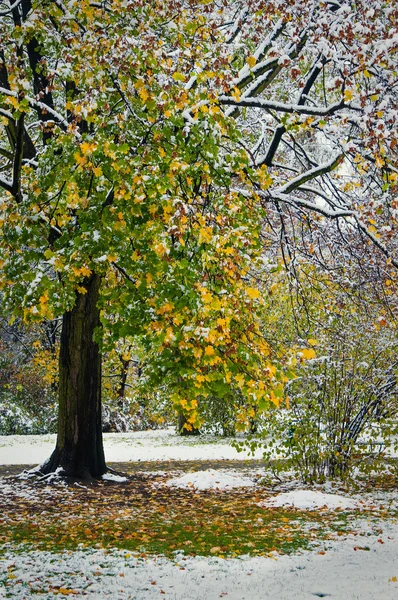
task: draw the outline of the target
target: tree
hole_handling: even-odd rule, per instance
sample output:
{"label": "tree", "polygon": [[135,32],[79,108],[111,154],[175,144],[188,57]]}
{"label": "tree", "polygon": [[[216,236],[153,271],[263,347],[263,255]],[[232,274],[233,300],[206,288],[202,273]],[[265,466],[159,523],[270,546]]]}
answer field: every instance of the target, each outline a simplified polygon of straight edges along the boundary
{"label": "tree", "polygon": [[184,116],[185,109],[204,95],[208,78],[223,77],[222,69],[202,75],[202,83],[189,93],[184,90],[185,69],[207,49],[211,61],[221,61],[219,46],[211,41],[212,23],[204,17],[197,19],[192,6],[187,13],[175,13],[175,6],[152,3],[93,5],[86,2],[65,7],[56,1],[35,5],[23,0],[3,11],[1,38],[6,40],[2,56],[1,114],[9,145],[3,147],[2,206],[2,282],[5,310],[32,321],[63,314],[59,370],[59,424],[56,450],[41,470],[45,473],[61,468],[66,476],[99,477],[106,469],[102,445],[100,400],[101,360],[100,353],[101,323],[105,325],[113,342],[127,335],[138,337],[147,350],[146,383],[168,377],[176,382],[173,403],[186,415],[188,428],[197,425],[196,397],[216,387],[220,393],[234,376],[247,393],[267,396],[276,369],[269,368],[271,352],[259,332],[256,314],[259,294],[251,282],[250,269],[260,255],[260,208],[232,189],[232,181],[244,180],[245,153],[240,149],[229,156],[234,168],[218,165],[222,136],[234,137],[233,129],[217,106],[201,110],[192,124]]}
{"label": "tree", "polygon": [[[198,426],[197,398],[213,393],[229,395],[232,381],[244,395],[260,403],[278,400],[271,390],[283,381],[260,323],[261,299],[257,283],[263,272],[263,244],[267,245],[277,217],[285,259],[297,242],[286,234],[290,210],[300,220],[315,212],[314,229],[326,218],[344,222],[344,232],[355,229],[396,267],[392,232],[398,212],[391,195],[396,184],[396,132],[393,52],[396,48],[393,2],[376,2],[371,10],[362,0],[354,7],[339,1],[218,2],[179,0],[172,2],[73,2],[45,1],[17,0],[1,9],[0,114],[8,141],[0,148],[2,158],[1,243],[2,250],[1,277],[6,310],[30,320],[63,314],[60,360],[60,415],[57,447],[44,472],[61,467],[68,475],[99,476],[105,471],[100,422],[100,329],[105,325],[114,341],[127,336],[140,339],[148,357],[142,379],[148,386],[167,379],[175,406],[186,415],[188,428]],[[352,172],[354,185],[341,184],[341,176]],[[360,192],[371,188],[373,204]]]}

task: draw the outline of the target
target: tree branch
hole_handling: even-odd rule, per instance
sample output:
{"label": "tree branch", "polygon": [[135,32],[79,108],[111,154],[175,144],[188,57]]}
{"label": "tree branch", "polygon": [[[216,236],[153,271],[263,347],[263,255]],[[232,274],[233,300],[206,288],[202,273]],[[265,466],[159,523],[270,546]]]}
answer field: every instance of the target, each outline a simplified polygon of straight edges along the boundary
{"label": "tree branch", "polygon": [[276,189],[277,193],[289,193],[299,188],[303,184],[314,179],[319,176],[324,175],[332,171],[337,168],[344,158],[344,154],[340,154],[327,163],[325,163],[307,171],[304,173],[293,179],[284,185]]}
{"label": "tree branch", "polygon": [[257,108],[267,110],[273,110],[278,112],[294,114],[293,113],[312,116],[319,116],[319,117],[331,115],[345,108],[350,110],[361,111],[363,110],[359,105],[351,104],[347,104],[343,101],[330,105],[326,108],[318,107],[313,107],[297,104],[287,104],[279,102],[264,100],[253,97],[247,97],[236,100],[230,96],[223,95],[218,98],[219,103],[222,105],[228,105],[238,107],[246,107]]}
{"label": "tree branch", "polygon": [[16,0],[8,9],[0,11],[0,16],[5,16],[9,14],[21,4],[22,0]]}
{"label": "tree branch", "polygon": [[16,141],[14,150],[13,173],[13,194],[17,202],[19,202],[22,200],[21,193],[21,176],[22,164],[24,145],[24,123],[25,113],[22,112],[17,122]]}

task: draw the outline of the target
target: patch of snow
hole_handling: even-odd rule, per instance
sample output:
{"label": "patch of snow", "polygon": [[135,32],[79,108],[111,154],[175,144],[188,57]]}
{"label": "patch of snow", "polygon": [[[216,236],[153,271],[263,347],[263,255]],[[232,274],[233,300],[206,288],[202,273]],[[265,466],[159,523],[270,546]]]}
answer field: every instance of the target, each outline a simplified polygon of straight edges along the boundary
{"label": "patch of snow", "polygon": [[310,510],[322,508],[326,508],[330,510],[343,509],[341,510],[359,509],[361,505],[359,501],[339,495],[326,493],[320,491],[304,490],[294,490],[279,494],[261,503],[262,506],[269,507],[292,507],[306,510]]}
{"label": "patch of snow", "polygon": [[220,490],[241,487],[247,487],[254,486],[255,482],[251,479],[242,476],[241,474],[231,471],[226,472],[221,470],[207,469],[209,470],[187,473],[180,477],[168,480],[166,485],[170,487],[187,488],[192,488],[197,490],[218,489]]}
{"label": "patch of snow", "polygon": [[106,481],[117,482],[123,482],[127,481],[127,477],[126,477],[111,473],[112,472],[106,472],[102,477],[102,479]]}

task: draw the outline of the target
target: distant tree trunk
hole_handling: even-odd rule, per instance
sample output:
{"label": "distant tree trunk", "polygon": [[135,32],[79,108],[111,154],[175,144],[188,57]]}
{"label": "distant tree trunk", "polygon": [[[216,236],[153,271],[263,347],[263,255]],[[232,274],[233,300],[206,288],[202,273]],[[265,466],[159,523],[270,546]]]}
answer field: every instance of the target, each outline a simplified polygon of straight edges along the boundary
{"label": "distant tree trunk", "polygon": [[86,293],[76,295],[76,303],[72,310],[64,314],[61,334],[59,368],[59,406],[58,431],[56,447],[50,458],[42,467],[42,472],[51,473],[60,467],[64,475],[81,479],[98,478],[107,471],[103,447],[101,420],[101,357],[98,345],[93,339],[94,330],[100,326],[98,303],[101,278],[94,273],[81,284],[87,289]]}
{"label": "distant tree trunk", "polygon": [[196,428],[191,425],[191,429],[186,429],[184,425],[188,422],[184,414],[180,413],[178,415],[178,431],[179,435],[186,436],[193,436],[200,435],[200,430]]}
{"label": "distant tree trunk", "polygon": [[117,392],[117,403],[119,408],[122,409],[124,408],[124,404],[126,392],[127,379],[130,365],[132,360],[130,358],[126,360],[121,356],[120,358],[121,364],[121,369],[118,389]]}

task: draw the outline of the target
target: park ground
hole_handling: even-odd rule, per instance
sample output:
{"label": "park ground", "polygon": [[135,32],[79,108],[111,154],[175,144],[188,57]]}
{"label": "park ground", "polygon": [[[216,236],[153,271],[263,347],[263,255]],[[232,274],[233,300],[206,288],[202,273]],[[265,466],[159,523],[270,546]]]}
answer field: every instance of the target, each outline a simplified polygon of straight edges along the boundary
{"label": "park ground", "polygon": [[199,438],[180,438],[170,430],[105,435],[106,458],[116,473],[93,485],[34,477],[27,471],[50,455],[55,440],[54,436],[0,436],[0,598],[58,598],[75,597],[133,599],[212,600],[218,598],[241,600],[312,600],[325,597],[331,600],[395,600],[398,596],[398,508],[396,467],[392,458],[383,474],[370,473],[347,483],[304,486],[289,472],[277,477],[271,466],[262,462],[260,449],[254,456],[238,452],[225,440],[204,435]]}

